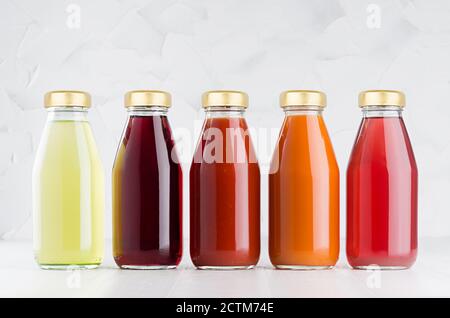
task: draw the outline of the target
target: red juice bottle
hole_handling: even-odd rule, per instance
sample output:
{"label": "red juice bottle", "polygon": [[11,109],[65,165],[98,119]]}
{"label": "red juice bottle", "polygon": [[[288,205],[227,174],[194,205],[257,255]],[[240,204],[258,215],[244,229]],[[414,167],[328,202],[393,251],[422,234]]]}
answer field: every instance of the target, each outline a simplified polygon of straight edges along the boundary
{"label": "red juice bottle", "polygon": [[260,251],[260,172],[246,122],[244,118],[244,112],[248,105],[248,98],[245,93],[233,91],[213,91],[203,94],[203,106],[206,112],[206,117],[199,142],[196,149],[190,171],[190,253],[192,261],[198,269],[245,269],[252,268],[258,262]]}
{"label": "red juice bottle", "polygon": [[409,268],[415,262],[417,251],[417,204],[418,172],[412,148],[402,116],[405,100],[404,93],[396,91],[365,91],[359,95],[359,104],[363,112],[363,119],[351,155],[347,172],[347,258],[349,263],[353,268],[362,269],[372,268],[387,269],[400,269]]}
{"label": "red juice bottle", "polygon": [[159,269],[174,268],[179,264],[182,254],[182,172],[174,146],[171,129],[167,117],[167,112],[171,104],[171,97],[169,93],[158,91],[133,91],[127,93],[125,97],[125,106],[128,111],[128,120],[117,153],[113,169],[112,183],[113,187],[113,250],[115,262],[123,269]]}

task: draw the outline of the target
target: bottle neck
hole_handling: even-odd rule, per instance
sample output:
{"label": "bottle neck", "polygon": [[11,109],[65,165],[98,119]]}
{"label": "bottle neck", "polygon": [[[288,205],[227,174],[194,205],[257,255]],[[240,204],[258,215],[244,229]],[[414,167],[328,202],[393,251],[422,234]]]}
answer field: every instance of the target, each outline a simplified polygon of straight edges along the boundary
{"label": "bottle neck", "polygon": [[366,118],[387,117],[401,117],[403,109],[401,107],[397,106],[367,106],[362,108],[363,117]]}
{"label": "bottle neck", "polygon": [[323,109],[323,107],[301,105],[303,106],[291,106],[283,107],[286,116],[300,116],[309,115],[318,116],[322,115]]}
{"label": "bottle neck", "polygon": [[206,119],[207,118],[240,118],[244,117],[245,113],[245,108],[241,107],[231,107],[217,106],[213,106],[215,107],[211,107],[205,108]]}
{"label": "bottle neck", "polygon": [[128,107],[127,110],[129,116],[167,116],[168,111],[168,107],[154,106],[136,106],[132,107]]}
{"label": "bottle neck", "polygon": [[48,121],[88,121],[87,117],[88,109],[83,107],[67,107],[61,106],[59,107],[54,107],[48,108]]}

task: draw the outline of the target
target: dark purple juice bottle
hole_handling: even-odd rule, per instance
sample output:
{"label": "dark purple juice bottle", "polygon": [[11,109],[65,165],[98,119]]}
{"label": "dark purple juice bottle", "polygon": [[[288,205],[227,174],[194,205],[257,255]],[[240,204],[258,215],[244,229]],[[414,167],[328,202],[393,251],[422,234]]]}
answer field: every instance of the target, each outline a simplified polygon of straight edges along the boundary
{"label": "dark purple juice bottle", "polygon": [[179,264],[182,254],[182,172],[174,146],[171,129],[167,117],[167,111],[171,103],[171,98],[169,93],[158,91],[133,91],[126,94],[125,103],[129,115],[127,125],[117,152],[113,169],[112,183],[113,187],[113,250],[115,262],[122,268],[135,269],[157,269],[174,268]]}

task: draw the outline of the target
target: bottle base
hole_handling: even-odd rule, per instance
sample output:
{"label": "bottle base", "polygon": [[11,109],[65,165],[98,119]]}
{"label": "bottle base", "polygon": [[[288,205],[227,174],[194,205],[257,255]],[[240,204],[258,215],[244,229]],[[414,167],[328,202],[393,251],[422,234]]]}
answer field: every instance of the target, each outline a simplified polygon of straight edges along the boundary
{"label": "bottle base", "polygon": [[177,266],[175,265],[121,265],[119,266],[121,269],[130,270],[167,270],[176,269]]}
{"label": "bottle base", "polygon": [[87,270],[99,268],[100,264],[38,264],[41,269],[48,270],[67,270],[65,271],[72,270]]}
{"label": "bottle base", "polygon": [[367,265],[359,265],[357,266],[352,266],[353,269],[358,270],[405,270],[411,268],[408,266],[393,266]]}
{"label": "bottle base", "polygon": [[335,266],[327,266],[329,265],[324,266],[320,266],[300,265],[275,265],[273,266],[277,269],[284,270],[302,270],[306,271],[311,270],[328,270],[333,268]]}
{"label": "bottle base", "polygon": [[245,265],[243,266],[196,266],[197,269],[202,270],[220,270],[224,271],[241,270],[249,270],[254,268],[256,266],[254,265],[248,265],[250,266]]}

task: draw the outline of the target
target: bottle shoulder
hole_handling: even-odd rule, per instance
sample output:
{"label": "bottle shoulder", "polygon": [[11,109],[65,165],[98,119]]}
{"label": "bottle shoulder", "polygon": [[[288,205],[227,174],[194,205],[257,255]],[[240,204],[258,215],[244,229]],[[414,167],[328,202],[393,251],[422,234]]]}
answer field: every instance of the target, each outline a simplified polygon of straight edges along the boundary
{"label": "bottle shoulder", "polygon": [[272,157],[272,163],[278,159],[281,165],[296,166],[300,167],[313,164],[313,160],[315,162],[327,163],[330,166],[337,166],[337,163],[332,143],[324,122],[321,116],[288,116],[285,120],[281,129],[277,144]]}
{"label": "bottle shoulder", "polygon": [[167,168],[170,169],[180,166],[178,154],[175,148],[175,144],[169,124],[166,116],[130,116],[127,122],[116,153],[113,169],[119,169],[134,170],[144,168],[148,170],[151,166],[156,171]]}
{"label": "bottle shoulder", "polygon": [[400,167],[399,163],[406,167],[415,168],[416,164],[412,147],[404,122],[401,118],[369,118],[363,119],[350,156],[349,167],[370,164],[379,165],[387,167]]}

